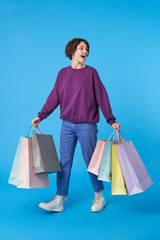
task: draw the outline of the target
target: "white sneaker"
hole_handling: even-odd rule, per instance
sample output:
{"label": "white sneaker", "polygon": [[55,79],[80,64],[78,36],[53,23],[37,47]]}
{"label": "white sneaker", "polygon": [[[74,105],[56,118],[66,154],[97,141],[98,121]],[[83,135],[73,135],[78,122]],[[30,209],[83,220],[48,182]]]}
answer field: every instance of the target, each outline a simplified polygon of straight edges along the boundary
{"label": "white sneaker", "polygon": [[93,204],[91,208],[91,211],[94,212],[98,212],[102,210],[103,210],[103,209],[105,205],[105,201],[104,197],[102,193],[102,191],[100,192],[95,192],[95,198],[93,202]]}
{"label": "white sneaker", "polygon": [[54,199],[46,203],[41,202],[39,205],[40,208],[50,211],[61,212],[64,210],[63,203],[63,198],[67,199],[67,197],[59,196],[61,195],[56,195]]}

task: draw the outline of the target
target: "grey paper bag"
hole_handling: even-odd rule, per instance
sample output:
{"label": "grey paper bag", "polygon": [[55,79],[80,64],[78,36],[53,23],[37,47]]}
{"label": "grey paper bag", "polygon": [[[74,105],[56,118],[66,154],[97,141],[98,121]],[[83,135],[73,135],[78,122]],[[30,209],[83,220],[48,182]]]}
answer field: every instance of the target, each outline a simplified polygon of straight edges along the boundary
{"label": "grey paper bag", "polygon": [[34,133],[36,134],[32,134],[32,142],[33,154],[34,168],[34,172],[35,174],[40,173],[50,173],[57,172],[61,171],[61,169],[57,154],[57,153],[53,139],[52,135],[42,134]]}

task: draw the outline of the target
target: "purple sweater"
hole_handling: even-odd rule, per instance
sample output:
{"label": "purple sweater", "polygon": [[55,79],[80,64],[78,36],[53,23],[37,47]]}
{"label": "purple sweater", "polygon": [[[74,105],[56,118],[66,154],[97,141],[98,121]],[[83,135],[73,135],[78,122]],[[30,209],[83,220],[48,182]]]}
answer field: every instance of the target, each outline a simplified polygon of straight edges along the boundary
{"label": "purple sweater", "polygon": [[95,123],[99,122],[99,106],[101,110],[108,123],[112,125],[116,119],[112,113],[112,112],[107,92],[102,82],[101,81],[96,69],[87,65],[83,68],[79,69],[74,69],[70,66],[61,69],[58,74],[54,87],[47,99],[42,109],[38,114],[41,121],[49,116],[57,107],[60,103],[60,118],[70,121],[74,123],[82,123],[86,122],[91,123]]}

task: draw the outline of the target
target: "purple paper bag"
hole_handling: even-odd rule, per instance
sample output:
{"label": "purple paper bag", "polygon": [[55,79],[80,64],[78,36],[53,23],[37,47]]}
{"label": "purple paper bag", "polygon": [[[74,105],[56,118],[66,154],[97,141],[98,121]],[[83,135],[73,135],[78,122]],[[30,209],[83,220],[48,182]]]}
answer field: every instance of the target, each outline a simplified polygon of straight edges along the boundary
{"label": "purple paper bag", "polygon": [[129,196],[130,195],[136,194],[142,192],[143,192],[153,184],[153,183],[150,177],[149,176],[147,171],[142,161],[133,144],[131,141],[129,141],[115,147],[118,155],[119,160],[122,170],[126,184]]}

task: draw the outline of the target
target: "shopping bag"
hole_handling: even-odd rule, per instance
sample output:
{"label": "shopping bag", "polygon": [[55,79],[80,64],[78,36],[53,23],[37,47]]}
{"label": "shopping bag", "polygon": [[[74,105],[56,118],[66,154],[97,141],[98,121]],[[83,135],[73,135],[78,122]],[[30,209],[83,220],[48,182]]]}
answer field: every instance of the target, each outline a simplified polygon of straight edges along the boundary
{"label": "shopping bag", "polygon": [[[124,178],[119,161],[118,156],[116,150],[116,146],[119,146],[119,144],[115,144],[113,145],[112,146],[112,159],[111,157],[112,161],[112,195],[124,195],[128,194]],[[120,146],[122,144],[121,142]]]}
{"label": "shopping bag", "polygon": [[142,192],[143,192],[153,184],[153,183],[141,159],[132,142],[130,141],[129,141],[117,146],[116,145],[116,149],[121,166],[125,180],[129,196],[130,195],[136,194]]}
{"label": "shopping bag", "polygon": [[92,173],[98,176],[98,173],[101,161],[104,148],[106,140],[99,140],[96,146],[91,159],[87,169],[87,171]]}
{"label": "shopping bag", "polygon": [[50,173],[57,172],[61,171],[61,169],[57,154],[57,153],[53,139],[52,135],[43,134],[35,133],[36,134],[32,134],[32,142],[33,152],[34,168],[34,172],[35,174],[40,173]]}
{"label": "shopping bag", "polygon": [[8,183],[17,186],[18,180],[19,167],[20,163],[21,152],[23,137],[20,137],[20,138],[17,149],[14,159],[12,166],[12,167],[9,178]]}
{"label": "shopping bag", "polygon": [[32,142],[32,138],[28,137],[23,137],[21,152],[20,162],[18,179],[17,188],[47,188],[49,187],[49,183],[48,174],[43,174],[35,175],[33,169],[33,161]]}
{"label": "shopping bag", "polygon": [[113,143],[115,143],[111,140],[106,140],[102,156],[102,158],[99,169],[98,176],[98,180],[104,181],[111,182],[111,149]]}
{"label": "shopping bag", "polygon": [[[117,143],[122,141],[121,137],[119,136],[118,131],[114,130],[114,131],[108,139],[109,140],[106,140],[103,152],[102,158],[99,169],[98,176],[98,180],[107,181],[107,182],[111,182],[111,176],[112,172],[111,163],[111,150],[112,144],[117,144]],[[112,137],[113,139],[110,138]],[[112,136],[113,134],[113,138]]]}

